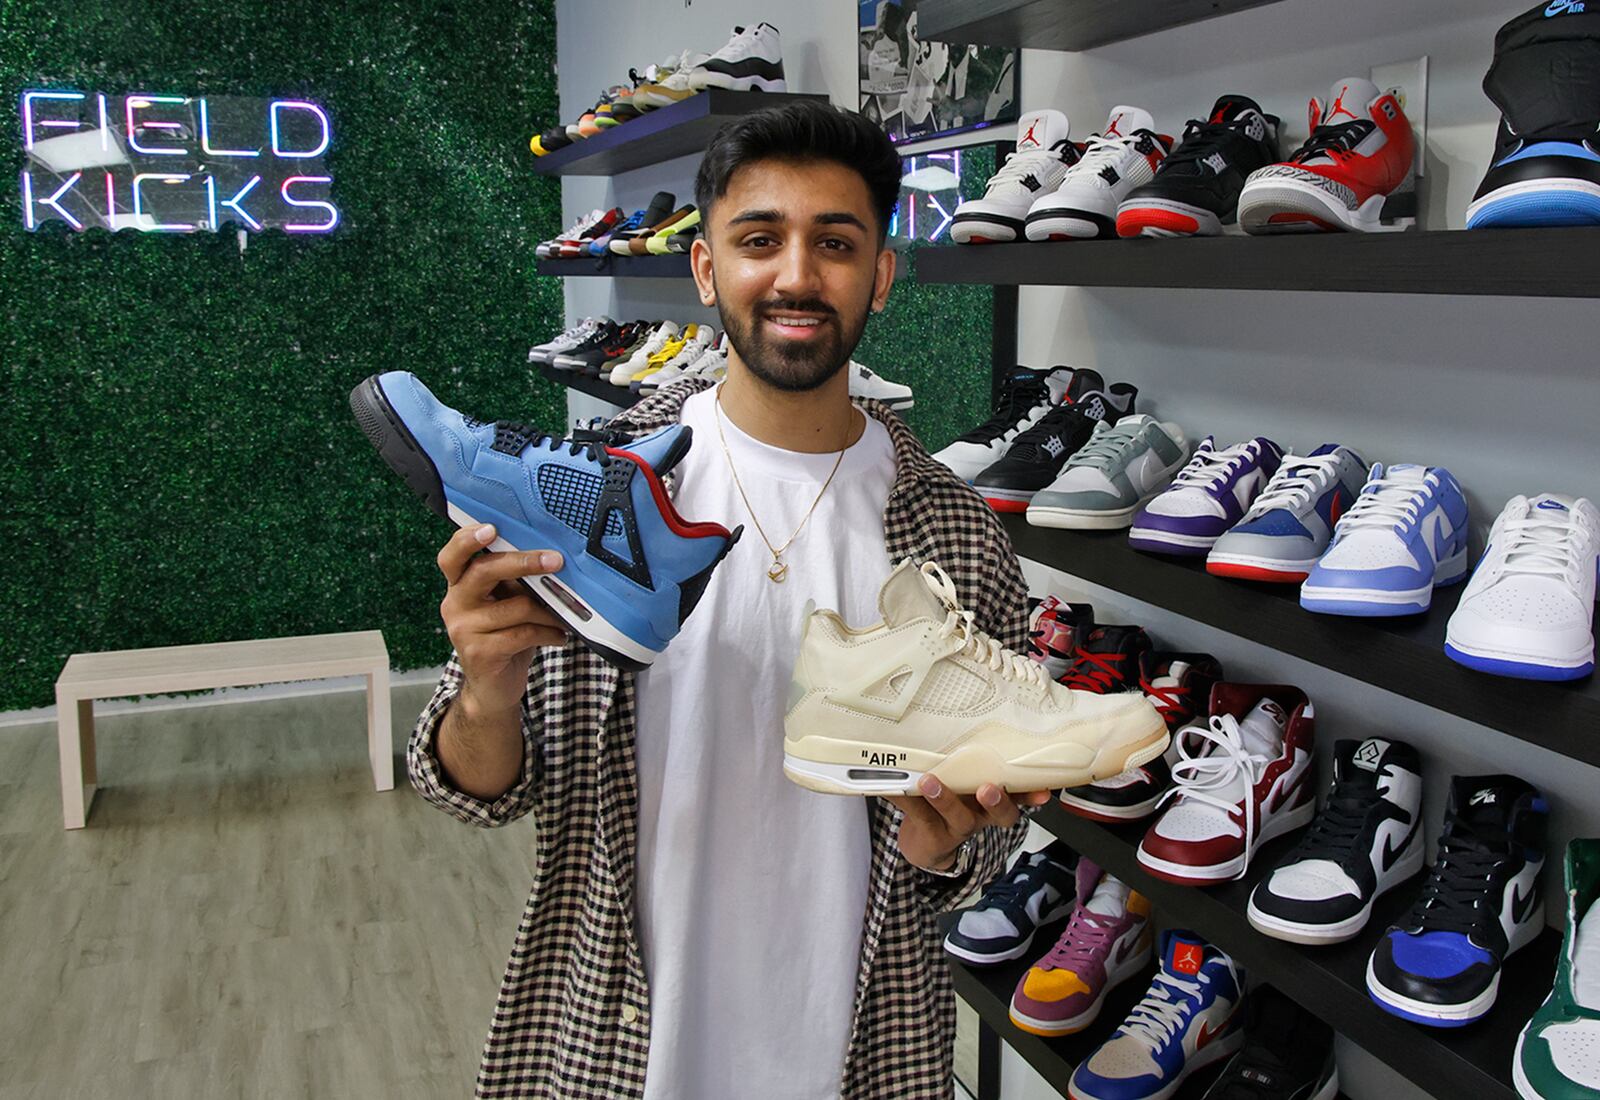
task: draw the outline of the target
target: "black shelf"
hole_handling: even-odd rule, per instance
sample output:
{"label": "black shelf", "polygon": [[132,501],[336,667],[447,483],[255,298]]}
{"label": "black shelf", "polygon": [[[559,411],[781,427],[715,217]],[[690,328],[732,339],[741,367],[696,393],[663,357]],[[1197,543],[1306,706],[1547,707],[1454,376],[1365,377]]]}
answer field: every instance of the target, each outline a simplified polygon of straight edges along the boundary
{"label": "black shelf", "polygon": [[1221,289],[1586,298],[1600,297],[1600,266],[1593,261],[1600,248],[1600,227],[1358,233],[1270,237],[1231,236],[1191,239],[1042,242],[925,248],[918,253],[917,277],[923,283]]}
{"label": "black shelf", "polygon": [[606,381],[567,370],[560,370],[545,364],[532,363],[539,374],[560,385],[624,408],[631,406],[642,399],[642,395],[621,387],[615,386]]}
{"label": "black shelf", "polygon": [[1431,610],[1423,615],[1392,619],[1370,619],[1314,614],[1298,606],[1298,586],[1257,584],[1216,577],[1204,572],[1203,559],[1175,559],[1142,553],[1129,547],[1126,532],[1080,532],[1033,527],[1020,514],[1002,517],[1018,555],[1258,643],[1585,763],[1600,766],[1600,684],[1596,678],[1566,683],[1545,683],[1492,676],[1457,665],[1443,653],[1444,632],[1464,585],[1435,590]]}
{"label": "black shelf", "polygon": [[550,176],[608,176],[701,152],[713,134],[726,122],[762,108],[801,99],[826,100],[827,96],[709,89],[676,104],[644,113],[634,119],[533,160],[532,169],[536,174]]}
{"label": "black shelf", "polygon": [[677,254],[634,256],[616,256],[608,253],[605,257],[588,257],[538,260],[536,271],[541,276],[692,278],[690,258],[687,254]]}
{"label": "black shelf", "polygon": [[924,0],[919,8],[918,38],[963,44],[1070,51],[1079,51],[1147,35],[1173,27],[1270,4],[1276,0]]}
{"label": "black shelf", "polygon": [[1517,1034],[1549,992],[1561,935],[1550,929],[1516,955],[1502,971],[1497,1003],[1486,1019],[1459,1029],[1434,1029],[1413,1025],[1389,1014],[1372,1002],[1364,984],[1367,959],[1386,928],[1406,912],[1422,880],[1421,875],[1378,899],[1369,926],[1351,942],[1322,948],[1302,947],[1261,935],[1247,922],[1246,909],[1251,889],[1296,842],[1292,834],[1262,847],[1244,880],[1208,889],[1176,885],[1149,876],[1136,861],[1136,849],[1145,824],[1108,827],[1074,816],[1052,801],[1034,819],[1073,848],[1151,899],[1158,917],[1189,928],[1231,954],[1254,982],[1270,983],[1432,1096],[1481,1100],[1518,1100],[1510,1077]]}

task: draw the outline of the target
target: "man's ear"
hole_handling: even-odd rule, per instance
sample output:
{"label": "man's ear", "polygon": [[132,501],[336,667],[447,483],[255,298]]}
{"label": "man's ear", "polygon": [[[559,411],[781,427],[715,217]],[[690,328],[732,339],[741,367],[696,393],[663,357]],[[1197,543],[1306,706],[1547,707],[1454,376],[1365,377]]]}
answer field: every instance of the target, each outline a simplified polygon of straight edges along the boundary
{"label": "man's ear", "polygon": [[897,267],[897,254],[887,246],[887,241],[877,255],[874,290],[871,305],[872,313],[881,312],[885,307],[892,288]]}
{"label": "man's ear", "polygon": [[703,305],[709,307],[716,305],[716,298],[710,249],[702,233],[692,243],[690,253],[691,270],[696,284],[699,297]]}

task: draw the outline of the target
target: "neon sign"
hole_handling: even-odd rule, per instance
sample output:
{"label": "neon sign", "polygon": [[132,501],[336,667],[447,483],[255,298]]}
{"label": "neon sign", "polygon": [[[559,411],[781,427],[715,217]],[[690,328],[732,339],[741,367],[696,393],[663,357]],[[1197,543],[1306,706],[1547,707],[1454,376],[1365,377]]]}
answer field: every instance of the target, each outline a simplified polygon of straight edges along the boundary
{"label": "neon sign", "polygon": [[122,96],[54,89],[24,91],[19,104],[26,164],[20,175],[23,222],[29,231],[56,220],[78,231],[94,227],[162,232],[218,231],[228,223],[251,233],[275,226],[289,233],[322,234],[334,231],[341,217],[331,198],[332,178],[321,162],[332,141],[332,124],[324,108],[307,100],[135,93]]}
{"label": "neon sign", "polygon": [[959,150],[902,157],[901,197],[890,223],[889,235],[911,241],[936,242],[946,233],[960,200],[961,155]]}

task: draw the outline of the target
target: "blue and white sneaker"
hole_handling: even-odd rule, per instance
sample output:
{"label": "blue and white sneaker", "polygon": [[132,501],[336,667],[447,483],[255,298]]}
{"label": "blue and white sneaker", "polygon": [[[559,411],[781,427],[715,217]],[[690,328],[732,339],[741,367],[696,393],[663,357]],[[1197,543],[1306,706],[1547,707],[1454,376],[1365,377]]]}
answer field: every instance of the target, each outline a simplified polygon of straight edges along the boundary
{"label": "blue and white sneaker", "polygon": [[1600,225],[1600,148],[1595,140],[1524,140],[1511,134],[1502,122],[1495,159],[1468,208],[1467,229],[1512,227]]}
{"label": "blue and white sneaker", "polygon": [[1354,451],[1336,444],[1325,444],[1306,457],[1286,455],[1276,472],[1238,524],[1220,537],[1207,556],[1207,571],[1214,575],[1249,580],[1283,583],[1302,583],[1328,548],[1337,521],[1359,497],[1368,467]]}
{"label": "blue and white sneaker", "polygon": [[1056,846],[1021,856],[1013,866],[986,889],[976,906],[962,912],[944,940],[945,951],[957,958],[975,965],[991,965],[1018,958],[1027,953],[1038,929],[1070,914],[1075,902],[1075,867],[1062,847]]}
{"label": "blue and white sneaker", "polygon": [[1434,586],[1457,583],[1466,576],[1468,565],[1468,506],[1457,482],[1445,468],[1405,464],[1386,467],[1376,463],[1353,507],[1337,523],[1331,547],[1309,574],[1301,590],[1301,605],[1308,610],[1330,614],[1377,617],[1422,613],[1428,610]]}
{"label": "blue and white sneaker", "polygon": [[396,371],[370,377],[351,392],[350,405],[359,425],[390,467],[438,514],[462,527],[491,522],[499,534],[489,551],[554,549],[564,556],[558,572],[522,578],[526,586],[596,653],[625,670],[637,670],[650,664],[674,637],[704,591],[714,569],[740,536],[715,523],[687,523],[677,514],[660,479],[689,452],[691,430],[676,424],[629,442],[619,433],[583,432],[566,441],[514,422],[480,422],[442,404],[413,374]]}
{"label": "blue and white sneaker", "polygon": [[1111,1037],[1076,1068],[1068,1087],[1072,1100],[1166,1100],[1174,1095],[1191,1072],[1232,1055],[1244,1042],[1243,1014],[1244,972],[1228,955],[1189,932],[1169,929],[1160,940],[1160,966],[1145,996]]}

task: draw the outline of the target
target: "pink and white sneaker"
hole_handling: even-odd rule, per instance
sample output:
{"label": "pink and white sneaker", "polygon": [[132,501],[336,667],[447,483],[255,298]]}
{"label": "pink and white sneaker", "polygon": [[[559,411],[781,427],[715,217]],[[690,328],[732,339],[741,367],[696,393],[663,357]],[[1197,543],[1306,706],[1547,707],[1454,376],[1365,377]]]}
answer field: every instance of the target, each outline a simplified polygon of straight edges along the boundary
{"label": "pink and white sneaker", "polygon": [[1149,962],[1153,948],[1149,900],[1084,857],[1080,859],[1076,870],[1078,903],[1063,934],[1053,948],[1027,971],[1016,987],[1009,1012],[1012,1022],[1024,1031],[1047,1037],[1068,1035],[1085,1029],[1097,1018],[1108,991],[1140,973]]}
{"label": "pink and white sneaker", "polygon": [[1315,812],[1314,711],[1304,692],[1295,687],[1220,683],[1213,689],[1210,721],[1186,727],[1175,739],[1180,752],[1171,769],[1174,786],[1166,797],[1171,802],[1142,839],[1137,854],[1138,862],[1155,877],[1182,884],[1208,885],[1242,877],[1260,844],[1310,822]]}

